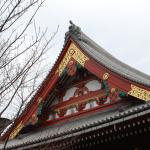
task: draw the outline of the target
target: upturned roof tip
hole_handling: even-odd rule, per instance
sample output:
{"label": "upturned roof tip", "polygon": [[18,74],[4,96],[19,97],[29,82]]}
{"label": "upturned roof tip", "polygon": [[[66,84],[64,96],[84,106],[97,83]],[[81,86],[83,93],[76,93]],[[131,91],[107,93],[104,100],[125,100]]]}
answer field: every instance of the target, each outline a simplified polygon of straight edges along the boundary
{"label": "upturned roof tip", "polygon": [[65,39],[64,46],[65,44],[68,39],[69,36],[70,38],[70,36],[76,39],[77,40],[81,40],[81,33],[82,35],[81,28],[80,27],[76,25],[70,20],[69,22],[70,24],[68,30],[65,34]]}
{"label": "upturned roof tip", "polygon": [[76,25],[70,20],[69,22],[70,24],[69,28],[69,32],[72,34],[77,35],[81,34],[81,28],[80,27]]}

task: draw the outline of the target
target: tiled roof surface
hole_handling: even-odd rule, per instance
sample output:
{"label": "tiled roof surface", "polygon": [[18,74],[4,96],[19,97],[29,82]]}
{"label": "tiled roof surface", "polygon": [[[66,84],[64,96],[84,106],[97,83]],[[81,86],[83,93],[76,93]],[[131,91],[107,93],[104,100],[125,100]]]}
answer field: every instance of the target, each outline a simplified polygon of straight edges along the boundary
{"label": "tiled roof surface", "polygon": [[66,36],[71,36],[79,45],[82,49],[84,51],[99,63],[101,64],[112,71],[117,73],[123,77],[130,80],[141,84],[146,86],[150,87],[150,76],[135,69],[124,63],[120,61],[105,50],[91,39],[85,34],[82,32],[80,28],[75,25],[71,22],[71,26],[69,28],[69,32],[67,32]]}
{"label": "tiled roof surface", "polygon": [[[26,146],[32,144],[30,145],[39,144],[47,141],[45,140],[51,140],[59,138],[59,137],[64,138],[68,137],[70,134],[72,137],[72,134],[80,134],[82,131],[87,132],[91,131],[93,129],[94,131],[94,127],[98,127],[101,128],[108,125],[113,124],[114,121],[115,125],[118,121],[118,123],[130,119],[150,113],[150,103],[146,103],[139,106],[135,106],[131,108],[127,108],[126,111],[122,112],[119,112],[117,108],[117,107],[105,112],[106,111],[96,113],[85,117],[79,118],[75,120],[71,119],[66,122],[57,125],[53,125],[43,129],[36,131],[32,132],[21,137],[13,140],[10,140],[7,144],[7,148],[15,149],[16,146],[21,146],[25,145]],[[0,144],[0,149],[4,148],[3,147],[3,144]],[[101,114],[102,112],[102,116]]]}
{"label": "tiled roof surface", "polygon": [[[134,107],[136,108],[131,108],[121,113],[115,108],[112,110],[107,111],[107,113],[103,112],[103,115],[101,115],[101,112],[97,113],[96,114],[76,119],[77,120],[70,120],[67,122],[62,123],[57,125],[54,125],[36,132],[32,132],[23,136],[18,139],[10,140],[7,145],[7,147],[12,149],[18,145],[25,145],[31,143],[31,144],[35,143],[39,143],[39,141],[43,141],[42,142],[46,139],[54,139],[60,137],[64,137],[73,133],[77,133],[81,131],[89,129],[91,130],[91,125],[92,127],[97,126],[102,126],[109,122],[113,123],[113,121],[119,121],[117,120],[123,121],[123,118],[130,116],[130,118],[135,117],[135,113],[136,114],[150,113],[150,105],[149,103],[138,106]],[[114,57],[101,47],[92,40],[86,35],[82,32],[80,28],[71,23],[71,27],[70,25],[69,30],[66,35],[66,39],[71,36],[77,43],[82,49],[82,50],[98,62],[107,68],[115,72],[123,77],[146,86],[150,87],[150,76],[147,75],[123,63]],[[4,144],[0,144],[0,149],[2,149]]]}

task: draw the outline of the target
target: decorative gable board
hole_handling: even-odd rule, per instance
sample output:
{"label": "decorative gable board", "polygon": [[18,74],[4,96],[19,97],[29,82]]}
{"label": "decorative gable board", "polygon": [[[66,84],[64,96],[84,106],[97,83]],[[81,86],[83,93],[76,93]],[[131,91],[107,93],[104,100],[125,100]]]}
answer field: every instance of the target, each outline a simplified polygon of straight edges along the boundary
{"label": "decorative gable board", "polygon": [[56,73],[60,74],[58,75],[60,76],[69,62],[72,57],[74,60],[75,60],[84,67],[85,62],[89,60],[89,58],[80,50],[79,49],[74,43],[71,43],[64,57],[59,65],[57,71],[56,69]]}
{"label": "decorative gable board", "polygon": [[108,97],[108,95],[113,98],[114,94],[128,94],[141,100],[148,101],[150,100],[150,93],[149,88],[142,85],[129,80],[123,77],[118,74],[113,72],[109,69],[101,64],[100,64],[88,54],[86,54],[85,50],[82,48],[80,46],[73,37],[70,37],[64,49],[61,54],[61,58],[58,58],[58,60],[54,67],[53,66],[52,72],[48,77],[45,82],[46,84],[43,86],[35,97],[32,103],[22,115],[18,118],[13,126],[3,137],[3,139],[7,139],[5,138],[8,137],[12,139],[18,134],[31,118],[36,116],[38,109],[38,108],[42,101],[45,101],[48,95],[53,89],[66,68],[71,72],[72,76],[74,72],[75,71],[73,67],[74,63],[75,62],[79,63],[82,67],[84,67],[90,72],[96,76],[103,81],[103,87]]}

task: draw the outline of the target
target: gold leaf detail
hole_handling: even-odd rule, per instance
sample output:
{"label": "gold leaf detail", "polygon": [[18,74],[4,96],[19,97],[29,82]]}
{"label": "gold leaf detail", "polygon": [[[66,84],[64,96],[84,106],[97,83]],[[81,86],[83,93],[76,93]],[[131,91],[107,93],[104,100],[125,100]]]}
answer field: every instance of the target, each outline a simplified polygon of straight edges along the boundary
{"label": "gold leaf detail", "polygon": [[107,80],[109,77],[109,73],[105,73],[103,76],[103,80]]}
{"label": "gold leaf detail", "polygon": [[38,104],[40,104],[42,100],[42,97],[39,97],[38,100]]}
{"label": "gold leaf detail", "polygon": [[116,88],[111,88],[111,92],[113,95],[116,91]]}
{"label": "gold leaf detail", "polygon": [[150,99],[150,91],[146,90],[131,84],[131,90],[127,93],[130,95],[145,101],[149,101]]}
{"label": "gold leaf detail", "polygon": [[9,137],[9,139],[14,139],[16,136],[21,130],[24,126],[24,123],[23,125],[22,120],[17,126],[11,133]]}
{"label": "gold leaf detail", "polygon": [[73,58],[79,63],[83,66],[84,66],[85,62],[86,61],[90,59],[82,53],[73,43],[71,43],[69,48],[68,49],[68,50],[60,64],[57,70],[56,69],[56,73],[59,73],[59,77],[61,75],[65,68],[71,58]]}

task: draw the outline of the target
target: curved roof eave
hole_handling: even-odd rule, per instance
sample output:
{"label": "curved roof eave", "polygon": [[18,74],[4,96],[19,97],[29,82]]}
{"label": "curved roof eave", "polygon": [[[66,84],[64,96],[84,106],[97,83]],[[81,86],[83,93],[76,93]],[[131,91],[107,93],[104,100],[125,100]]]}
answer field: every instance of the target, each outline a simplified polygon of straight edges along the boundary
{"label": "curved roof eave", "polygon": [[150,87],[150,76],[122,62],[113,56],[100,46],[91,39],[85,34],[83,33],[79,27],[75,25],[71,22],[71,26],[69,28],[69,32],[67,32],[67,35],[71,36],[76,43],[82,48],[82,50],[94,59],[99,63],[101,64],[112,71],[120,75],[125,78],[130,80],[148,87]]}

